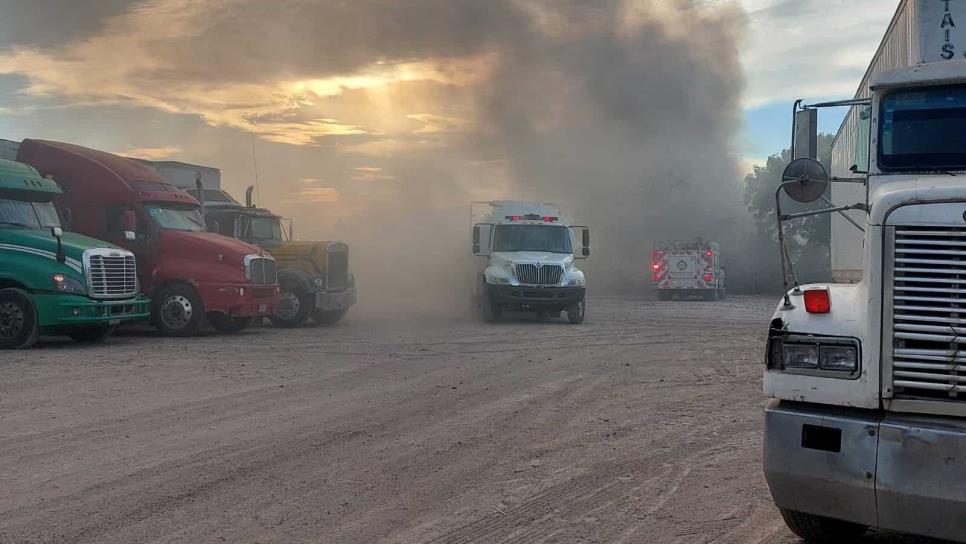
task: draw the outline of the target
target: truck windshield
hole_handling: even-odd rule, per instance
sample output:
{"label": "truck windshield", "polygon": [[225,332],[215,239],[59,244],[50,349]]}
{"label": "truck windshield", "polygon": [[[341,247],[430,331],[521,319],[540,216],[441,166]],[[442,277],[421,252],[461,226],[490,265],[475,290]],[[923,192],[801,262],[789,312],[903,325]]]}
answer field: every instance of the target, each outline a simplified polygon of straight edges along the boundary
{"label": "truck windshield", "polygon": [[57,212],[52,202],[38,202],[0,198],[0,229],[9,228],[36,229],[61,226]]}
{"label": "truck windshield", "polygon": [[528,251],[536,251],[567,254],[572,253],[570,231],[567,227],[543,225],[496,225],[494,241],[494,251],[501,252]]}
{"label": "truck windshield", "polygon": [[207,231],[206,227],[199,211],[197,207],[189,205],[165,204],[153,203],[155,204],[145,204],[144,207],[147,213],[159,228],[164,229],[188,231]]}
{"label": "truck windshield", "polygon": [[880,166],[887,170],[923,171],[928,170],[966,169],[966,86],[943,86],[893,92],[883,98],[881,109],[880,142]]}
{"label": "truck windshield", "polygon": [[252,217],[249,222],[248,233],[253,240],[260,241],[275,240],[282,241],[282,229],[280,223],[277,218],[271,217]]}

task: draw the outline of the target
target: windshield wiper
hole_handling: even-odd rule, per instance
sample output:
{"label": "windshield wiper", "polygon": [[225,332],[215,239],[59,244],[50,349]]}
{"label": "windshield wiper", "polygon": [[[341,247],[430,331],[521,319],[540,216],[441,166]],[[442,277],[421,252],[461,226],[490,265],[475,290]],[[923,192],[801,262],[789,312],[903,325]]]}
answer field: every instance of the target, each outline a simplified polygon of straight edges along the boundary
{"label": "windshield wiper", "polygon": [[22,228],[29,229],[33,229],[40,228],[36,225],[31,225],[23,223],[17,222],[4,221],[0,221],[0,225],[12,226]]}

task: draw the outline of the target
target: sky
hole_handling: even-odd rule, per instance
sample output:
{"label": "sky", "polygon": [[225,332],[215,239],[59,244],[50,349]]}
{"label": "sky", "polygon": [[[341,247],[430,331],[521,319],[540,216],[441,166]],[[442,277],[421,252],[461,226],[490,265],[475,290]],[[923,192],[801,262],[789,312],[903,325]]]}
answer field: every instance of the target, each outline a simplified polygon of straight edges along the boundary
{"label": "sky", "polygon": [[[421,206],[523,193],[592,199],[593,178],[600,172],[601,184],[635,178],[624,190],[665,190],[674,179],[715,176],[720,170],[737,180],[754,164],[787,145],[791,101],[851,97],[899,0],[598,0],[411,0],[406,2],[263,0],[0,0],[0,138],[19,140],[26,137],[56,139],[143,158],[178,160],[221,167],[225,186],[238,197],[256,181],[259,201],[329,232],[361,217],[404,205]],[[688,166],[677,150],[693,144],[698,165]],[[834,133],[839,120],[830,114],[820,119],[821,128]],[[653,164],[673,160],[674,168]]]}
{"label": "sky", "polygon": [[[741,4],[748,14],[748,27],[741,51],[741,61],[745,72],[746,86],[742,102],[743,120],[741,151],[745,164],[757,162],[787,145],[790,138],[791,104],[798,98],[815,101],[849,98],[853,95],[898,5],[898,0],[742,0]],[[823,110],[819,116],[820,131],[835,133],[842,117],[833,110]]]}

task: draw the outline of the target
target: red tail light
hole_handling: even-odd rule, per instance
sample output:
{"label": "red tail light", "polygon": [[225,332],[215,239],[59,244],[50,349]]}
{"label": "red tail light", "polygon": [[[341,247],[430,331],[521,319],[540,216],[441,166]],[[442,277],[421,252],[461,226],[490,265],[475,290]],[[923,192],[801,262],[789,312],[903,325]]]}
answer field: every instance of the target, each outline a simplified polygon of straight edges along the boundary
{"label": "red tail light", "polygon": [[711,274],[705,274],[704,279],[706,283],[711,282],[713,279],[713,275]]}
{"label": "red tail light", "polygon": [[660,265],[657,263],[656,263],[652,265],[652,270],[657,271],[660,269]]}
{"label": "red tail light", "polygon": [[830,292],[826,286],[821,288],[808,288],[803,292],[805,306],[807,313],[824,314],[830,312]]}

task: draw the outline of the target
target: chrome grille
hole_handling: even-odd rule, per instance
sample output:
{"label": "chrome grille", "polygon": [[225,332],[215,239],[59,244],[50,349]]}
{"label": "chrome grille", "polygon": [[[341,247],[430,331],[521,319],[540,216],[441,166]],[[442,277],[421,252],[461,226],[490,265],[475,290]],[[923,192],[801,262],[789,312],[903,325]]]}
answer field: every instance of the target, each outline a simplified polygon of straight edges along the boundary
{"label": "chrome grille", "polygon": [[327,246],[328,265],[327,276],[327,288],[331,290],[345,289],[348,284],[348,248],[346,244],[342,243],[332,243]]}
{"label": "chrome grille", "polygon": [[85,271],[88,281],[88,286],[91,297],[100,299],[129,298],[137,295],[137,276],[135,258],[131,253],[125,251],[105,249],[106,250],[96,249],[85,252],[84,261]]}
{"label": "chrome grille", "polygon": [[547,265],[539,266],[532,264],[516,264],[515,269],[518,281],[522,284],[529,285],[558,285],[562,279],[563,273],[563,268],[558,265]]}
{"label": "chrome grille", "polygon": [[896,227],[893,261],[893,376],[894,398],[966,400],[966,290],[966,228],[944,227],[905,227]]}
{"label": "chrome grille", "polygon": [[273,284],[277,283],[277,262],[272,258],[254,255],[248,255],[245,260],[246,277],[252,284]]}

